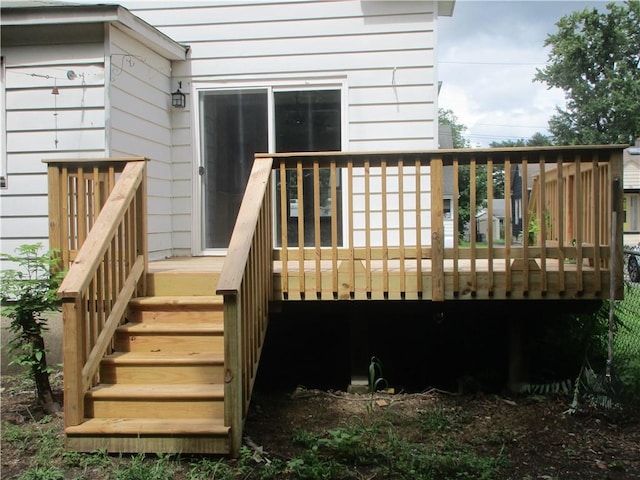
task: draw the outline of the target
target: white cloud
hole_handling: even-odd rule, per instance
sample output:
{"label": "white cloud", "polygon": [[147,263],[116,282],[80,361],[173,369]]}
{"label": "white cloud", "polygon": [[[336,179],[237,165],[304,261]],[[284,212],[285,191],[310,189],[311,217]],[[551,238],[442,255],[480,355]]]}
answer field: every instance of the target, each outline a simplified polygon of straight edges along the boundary
{"label": "white cloud", "polygon": [[549,90],[546,84],[532,81],[537,68],[543,68],[550,49],[543,45],[548,35],[556,32],[556,22],[563,16],[574,11],[595,7],[604,11],[607,2],[566,1],[483,1],[457,0],[452,18],[439,17],[439,78],[443,83],[439,99],[439,107],[452,110],[462,124],[467,126],[467,136],[473,145],[487,146],[491,142],[530,137],[537,132],[547,133],[548,120],[555,112],[557,106],[564,107],[564,93],[557,89]]}

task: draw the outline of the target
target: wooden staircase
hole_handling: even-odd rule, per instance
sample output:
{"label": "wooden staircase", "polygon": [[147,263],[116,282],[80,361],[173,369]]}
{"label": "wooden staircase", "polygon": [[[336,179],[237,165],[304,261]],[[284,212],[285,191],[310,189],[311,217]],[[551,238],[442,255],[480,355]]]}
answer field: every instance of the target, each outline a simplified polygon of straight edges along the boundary
{"label": "wooden staircase", "polygon": [[147,275],[149,296],[131,300],[125,323],[117,328],[113,341],[113,352],[101,359],[99,371],[99,383],[84,395],[84,423],[66,428],[67,448],[77,451],[91,451],[102,449],[112,452],[144,452],[229,454],[229,428],[224,425],[224,338],[222,297],[214,295],[217,273],[161,272]]}

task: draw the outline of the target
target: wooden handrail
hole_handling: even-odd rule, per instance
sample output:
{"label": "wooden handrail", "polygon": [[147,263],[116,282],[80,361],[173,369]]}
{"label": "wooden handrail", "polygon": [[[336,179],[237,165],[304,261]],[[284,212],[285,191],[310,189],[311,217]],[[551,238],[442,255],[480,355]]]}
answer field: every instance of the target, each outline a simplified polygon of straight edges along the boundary
{"label": "wooden handrail", "polygon": [[[126,162],[116,182],[113,167],[109,166],[110,173],[108,183],[113,189],[109,192],[101,192],[96,196],[90,196],[90,208],[69,206],[73,199],[65,200],[67,193],[64,188],[69,178],[79,178],[78,185],[84,185],[84,168],[92,172],[93,186],[98,185],[101,172],[83,161],[66,161],[60,172],[56,171],[57,166],[50,163],[49,173],[63,179],[61,189],[53,193],[54,201],[63,203],[62,212],[72,218],[66,219],[56,216],[60,227],[77,222],[80,226],[87,218],[91,221],[85,226],[90,228],[58,291],[58,295],[62,298],[63,324],[63,363],[65,382],[65,426],[79,425],[84,419],[84,395],[95,383],[100,361],[109,351],[115,330],[122,322],[132,296],[145,294],[144,274],[147,269],[146,186],[146,159],[137,158]],[[86,198],[80,186],[78,205]],[[58,182],[50,179],[50,184]]]}
{"label": "wooden handrail", "polygon": [[255,162],[251,173],[230,241],[223,268],[218,281],[217,292],[220,295],[234,294],[240,291],[248,258],[262,205],[264,201],[270,178],[273,163],[271,159],[267,158]]}

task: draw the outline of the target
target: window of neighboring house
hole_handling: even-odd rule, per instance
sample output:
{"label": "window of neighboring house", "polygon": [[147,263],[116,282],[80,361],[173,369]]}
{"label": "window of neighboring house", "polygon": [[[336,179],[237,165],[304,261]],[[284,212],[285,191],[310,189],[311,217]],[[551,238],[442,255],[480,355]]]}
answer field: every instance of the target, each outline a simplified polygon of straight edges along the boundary
{"label": "window of neighboring house", "polygon": [[443,210],[444,218],[447,219],[452,219],[451,199],[446,198],[444,199],[443,200]]}
{"label": "window of neighboring house", "polygon": [[6,112],[5,89],[5,59],[2,55],[0,58],[0,147],[1,151],[0,168],[0,188],[7,188],[7,160],[6,143],[7,139],[6,128]]}
{"label": "window of neighboring house", "polygon": [[624,233],[633,233],[640,232],[640,192],[635,192],[631,193],[625,193],[624,198]]}

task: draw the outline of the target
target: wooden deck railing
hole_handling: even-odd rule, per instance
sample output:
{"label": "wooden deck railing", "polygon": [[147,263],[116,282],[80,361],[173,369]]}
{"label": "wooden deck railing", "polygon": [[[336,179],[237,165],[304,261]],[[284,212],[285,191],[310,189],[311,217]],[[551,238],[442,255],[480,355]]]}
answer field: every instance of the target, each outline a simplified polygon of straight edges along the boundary
{"label": "wooden deck railing", "polygon": [[255,160],[217,287],[217,293],[224,296],[225,366],[225,425],[230,427],[230,454],[237,458],[241,444],[243,423],[248,409],[266,331],[273,286],[271,186],[270,177],[273,162],[269,157]]}
{"label": "wooden deck railing", "polygon": [[68,268],[86,238],[114,185],[128,162],[145,159],[136,157],[122,158],[66,159],[43,160],[48,166],[49,243],[51,248],[60,252],[61,268]]}
{"label": "wooden deck railing", "polygon": [[[74,238],[70,243],[69,253],[78,246],[77,255],[69,262],[69,269],[58,291],[63,303],[63,349],[65,426],[79,425],[84,419],[84,395],[97,381],[97,372],[101,358],[110,351],[114,332],[123,319],[130,298],[145,295],[145,272],[147,267],[146,190],[146,159],[133,159],[128,161],[115,182],[116,168],[109,166],[103,180],[98,167],[92,170],[94,177],[86,179],[81,161],[74,173],[68,163],[61,170],[61,176],[54,181],[62,185],[62,190],[53,190],[54,200],[69,206],[63,210],[70,215],[69,225],[63,220],[61,225],[66,225]],[[89,205],[85,204],[84,181],[70,180],[78,177],[92,184]],[[49,173],[55,176],[54,165],[50,164]],[[77,186],[66,190],[64,186],[72,183]],[[97,204],[102,204],[102,209],[98,212]]]}
{"label": "wooden deck railing", "polygon": [[[285,299],[427,299],[435,301],[472,298],[607,298],[612,271],[618,297],[622,294],[622,256],[610,245],[621,245],[622,217],[616,216],[616,238],[612,240],[612,211],[622,212],[620,200],[613,206],[614,180],[622,178],[622,145],[607,146],[442,150],[423,152],[344,152],[261,154],[256,159],[274,158],[277,247],[274,252],[276,280],[275,297]],[[506,206],[499,216],[503,231],[499,239],[490,234],[484,242],[477,239],[477,200],[483,201],[487,218],[497,216],[497,198]],[[458,242],[460,208],[468,208],[470,233],[467,244]],[[483,186],[481,178],[495,179]],[[516,239],[516,226],[523,228]],[[611,265],[611,251],[615,256]]]}

